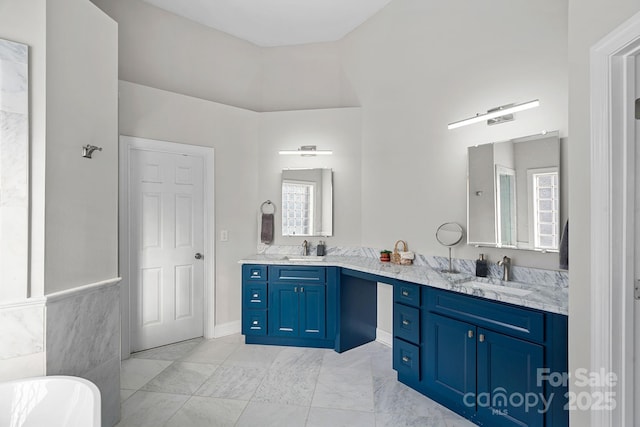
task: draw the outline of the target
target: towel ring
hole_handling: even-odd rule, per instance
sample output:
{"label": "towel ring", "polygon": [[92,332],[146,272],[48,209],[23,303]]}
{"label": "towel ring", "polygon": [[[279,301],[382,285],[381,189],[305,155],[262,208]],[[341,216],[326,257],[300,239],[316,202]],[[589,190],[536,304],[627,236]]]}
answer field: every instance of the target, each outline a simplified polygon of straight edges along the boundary
{"label": "towel ring", "polygon": [[272,206],[273,210],[271,213],[271,214],[275,213],[275,205],[270,201],[272,200],[267,200],[261,204],[260,209],[262,214],[263,214],[267,213],[264,211],[265,204],[266,205]]}

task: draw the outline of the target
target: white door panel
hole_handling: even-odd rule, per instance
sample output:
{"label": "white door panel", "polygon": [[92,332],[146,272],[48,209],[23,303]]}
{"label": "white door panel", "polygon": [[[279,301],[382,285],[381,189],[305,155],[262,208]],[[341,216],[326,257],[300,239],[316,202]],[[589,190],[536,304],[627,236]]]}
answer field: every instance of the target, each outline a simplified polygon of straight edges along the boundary
{"label": "white door panel", "polygon": [[204,253],[203,159],[195,156],[132,149],[130,161],[130,228],[132,233],[130,266],[132,274],[131,289],[131,350],[137,351],[188,339],[203,336],[203,300],[204,266],[203,260],[195,258],[196,253]]}

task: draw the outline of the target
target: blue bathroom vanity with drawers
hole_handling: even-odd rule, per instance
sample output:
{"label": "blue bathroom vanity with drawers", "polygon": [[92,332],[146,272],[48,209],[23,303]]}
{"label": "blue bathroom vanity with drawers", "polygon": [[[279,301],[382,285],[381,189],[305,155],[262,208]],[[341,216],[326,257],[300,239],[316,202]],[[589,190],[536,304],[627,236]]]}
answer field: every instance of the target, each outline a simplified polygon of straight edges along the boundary
{"label": "blue bathroom vanity with drawers", "polygon": [[[246,343],[330,348],[342,352],[374,340],[376,335],[377,282],[393,285],[393,368],[397,371],[398,380],[478,424],[489,426],[568,426],[566,386],[552,387],[546,379],[552,373],[563,373],[568,371],[567,342],[567,318],[565,314],[524,306],[498,299],[510,299],[514,295],[486,292],[481,296],[466,294],[464,289],[444,282],[423,267],[402,267],[380,270],[368,260],[354,258],[312,263],[279,262],[275,260],[242,264],[242,330]],[[537,296],[528,294],[524,299],[535,306]]]}

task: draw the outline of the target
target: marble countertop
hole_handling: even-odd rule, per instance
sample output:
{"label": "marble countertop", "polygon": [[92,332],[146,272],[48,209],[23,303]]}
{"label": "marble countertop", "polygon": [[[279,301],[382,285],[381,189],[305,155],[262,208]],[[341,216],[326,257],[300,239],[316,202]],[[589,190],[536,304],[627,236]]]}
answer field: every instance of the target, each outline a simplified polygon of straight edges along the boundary
{"label": "marble countertop", "polygon": [[361,256],[327,255],[322,261],[291,261],[284,255],[275,255],[257,254],[246,257],[238,262],[243,264],[293,265],[335,266],[354,270],[392,279],[396,279],[493,300],[564,315],[568,315],[568,288],[553,284],[531,283],[512,281],[507,282],[493,278],[482,278],[463,273],[450,273],[435,269],[427,265],[413,265],[407,266],[381,262],[376,258]]}

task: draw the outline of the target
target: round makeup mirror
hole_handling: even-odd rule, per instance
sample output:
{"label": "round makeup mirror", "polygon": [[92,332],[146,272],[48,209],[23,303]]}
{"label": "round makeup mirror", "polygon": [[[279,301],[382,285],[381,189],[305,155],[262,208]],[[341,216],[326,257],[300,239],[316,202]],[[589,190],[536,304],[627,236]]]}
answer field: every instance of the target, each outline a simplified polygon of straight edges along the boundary
{"label": "round makeup mirror", "polygon": [[436,239],[440,244],[449,248],[449,266],[448,273],[458,273],[452,269],[452,247],[458,244],[462,241],[464,234],[464,230],[460,224],[453,222],[448,222],[439,226],[436,232]]}

